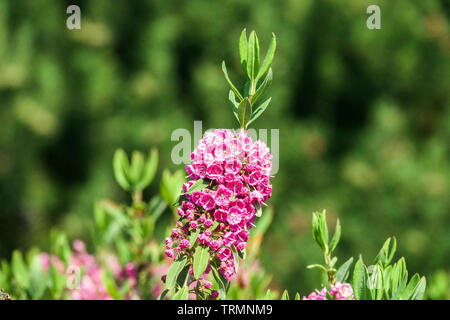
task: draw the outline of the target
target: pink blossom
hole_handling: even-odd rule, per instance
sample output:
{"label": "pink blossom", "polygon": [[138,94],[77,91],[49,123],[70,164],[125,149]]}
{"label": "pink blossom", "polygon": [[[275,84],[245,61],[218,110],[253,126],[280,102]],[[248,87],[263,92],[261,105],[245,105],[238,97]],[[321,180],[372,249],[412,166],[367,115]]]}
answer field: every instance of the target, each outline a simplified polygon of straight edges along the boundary
{"label": "pink blossom", "polygon": [[198,224],[197,221],[190,221],[190,222],[189,224],[192,229],[196,229],[198,228]]}
{"label": "pink blossom", "polygon": [[353,290],[350,284],[346,283],[336,282],[334,286],[333,285],[330,291],[330,295],[334,296],[338,300],[354,300],[353,291]]}
{"label": "pink blossom", "polygon": [[227,247],[223,247],[219,249],[218,253],[218,257],[221,261],[225,261],[229,258],[231,254],[231,250]]}
{"label": "pink blossom", "polygon": [[186,239],[184,239],[180,241],[180,247],[184,249],[185,249],[190,247],[190,241]]}
{"label": "pink blossom", "polygon": [[219,209],[214,212],[214,218],[219,221],[223,221],[223,222],[227,221],[228,214],[225,210]]}

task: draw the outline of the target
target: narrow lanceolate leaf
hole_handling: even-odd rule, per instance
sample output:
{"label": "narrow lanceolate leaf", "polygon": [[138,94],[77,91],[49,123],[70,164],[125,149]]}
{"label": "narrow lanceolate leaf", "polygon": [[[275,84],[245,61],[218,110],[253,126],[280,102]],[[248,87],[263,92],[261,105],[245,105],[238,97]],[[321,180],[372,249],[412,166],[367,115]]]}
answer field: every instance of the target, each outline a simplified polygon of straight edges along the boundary
{"label": "narrow lanceolate leaf", "polygon": [[404,290],[400,293],[400,300],[409,300],[413,294],[416,288],[416,287],[420,280],[420,276],[417,274],[415,274],[410,280],[408,284]]}
{"label": "narrow lanceolate leaf", "polygon": [[209,252],[209,248],[206,248],[199,246],[196,249],[194,254],[193,269],[195,279],[199,279],[200,277],[205,271],[207,267],[209,260],[210,257]]}
{"label": "narrow lanceolate leaf", "polygon": [[426,287],[426,280],[423,276],[417,285],[411,297],[411,300],[422,300]]}
{"label": "narrow lanceolate leaf", "polygon": [[[211,265],[211,269],[213,276],[219,287],[219,291],[220,299],[225,299],[226,289],[226,285],[225,283],[227,281],[221,275],[215,266]],[[224,281],[225,280],[225,282]]]}
{"label": "narrow lanceolate leaf", "polygon": [[350,268],[353,262],[353,257],[349,258],[344,264],[341,265],[337,271],[336,276],[336,281],[343,282],[348,278],[349,274]]}
{"label": "narrow lanceolate leaf", "polygon": [[24,289],[28,289],[29,283],[29,275],[21,252],[17,250],[13,251],[11,266],[12,273],[16,282]]}
{"label": "narrow lanceolate leaf", "polygon": [[233,91],[231,89],[229,92],[229,97],[228,97],[231,104],[231,107],[234,115],[239,122],[238,113],[237,113],[239,102],[236,101],[236,97]]}
{"label": "narrow lanceolate leaf", "polygon": [[287,290],[284,290],[283,294],[282,295],[281,300],[289,300],[289,295]]}
{"label": "narrow lanceolate leaf", "polygon": [[158,296],[157,300],[163,300],[166,295],[169,291],[170,290],[166,289],[164,290],[163,290],[159,297]]}
{"label": "narrow lanceolate leaf", "polygon": [[270,97],[259,106],[255,109],[248,123],[247,122],[247,126],[254,122],[254,121],[260,117],[267,107],[271,101],[271,97]]}
{"label": "narrow lanceolate leaf", "polygon": [[248,76],[247,69],[247,63],[248,47],[248,43],[246,33],[246,29],[244,28],[242,32],[240,37],[239,44],[240,61],[245,74]]}
{"label": "narrow lanceolate leaf", "polygon": [[239,263],[239,254],[237,250],[233,244],[232,249],[232,251],[234,263],[235,271],[236,275],[238,273]]}
{"label": "narrow lanceolate leaf", "polygon": [[249,37],[248,44],[247,66],[247,71],[248,75],[251,80],[255,80],[256,78],[257,73],[259,69],[259,42],[255,31],[252,31]]}
{"label": "narrow lanceolate leaf", "polygon": [[393,237],[393,241],[391,249],[389,255],[388,255],[386,263],[389,264],[390,264],[395,254],[397,247],[397,242],[395,237]]}
{"label": "narrow lanceolate leaf", "polygon": [[185,265],[187,260],[186,256],[183,257],[174,261],[168,271],[166,278],[166,288],[170,290],[171,289],[173,288],[176,282],[178,276],[183,269]]}
{"label": "narrow lanceolate leaf", "polygon": [[325,267],[319,264],[311,264],[313,265],[309,265],[308,264],[307,269],[311,269],[316,268],[326,273],[327,273],[327,271]]}
{"label": "narrow lanceolate leaf", "polygon": [[295,300],[301,300],[300,296],[301,295],[297,292],[295,296]]}
{"label": "narrow lanceolate leaf", "polygon": [[257,89],[255,93],[252,97],[251,100],[253,104],[264,94],[265,90],[269,87],[273,80],[272,69],[270,68],[268,73],[264,80]]}
{"label": "narrow lanceolate leaf", "polygon": [[125,153],[122,149],[118,149],[115,153],[113,159],[113,164],[114,174],[117,182],[124,190],[129,191],[131,187],[131,183],[128,177],[128,175],[127,171],[129,170],[129,166],[128,159]]}
{"label": "narrow lanceolate leaf", "polygon": [[353,275],[353,288],[355,297],[357,300],[361,300],[361,294],[363,290],[364,285],[365,285],[364,281],[363,270],[363,261],[361,255],[360,257],[356,263],[354,268]]}
{"label": "narrow lanceolate leaf", "polygon": [[272,33],[272,39],[265,57],[263,61],[256,77],[256,80],[259,80],[265,73],[269,68],[273,60],[276,47],[276,37],[274,33]]}
{"label": "narrow lanceolate leaf", "polygon": [[187,300],[188,298],[189,292],[189,288],[187,286],[183,286],[173,297],[172,299],[175,300]]}
{"label": "narrow lanceolate leaf", "polygon": [[341,234],[341,227],[339,219],[337,219],[336,228],[335,227],[335,232],[331,240],[329,247],[330,252],[334,251],[334,250],[339,242]]}
{"label": "narrow lanceolate leaf", "polygon": [[244,99],[238,90],[231,81],[228,75],[225,62],[224,60],[222,63],[222,70],[227,81],[231,88],[235,94],[239,99],[241,101]]}
{"label": "narrow lanceolate leaf", "polygon": [[251,116],[252,110],[252,108],[248,98],[244,98],[246,99],[242,100],[238,107],[238,118],[242,129],[246,129]]}
{"label": "narrow lanceolate leaf", "polygon": [[204,180],[202,179],[198,179],[194,184],[193,183],[189,189],[188,189],[186,193],[188,194],[192,194],[193,192],[202,190],[208,186],[209,184],[204,182]]}
{"label": "narrow lanceolate leaf", "polygon": [[133,184],[137,183],[141,175],[144,168],[145,163],[143,154],[141,152],[135,151],[132,155],[131,161],[130,174],[131,179]]}
{"label": "narrow lanceolate leaf", "polygon": [[193,247],[198,237],[200,232],[200,228],[197,228],[196,231],[191,233],[190,238],[190,250]]}
{"label": "narrow lanceolate leaf", "polygon": [[146,162],[145,165],[144,169],[139,181],[136,184],[135,189],[140,190],[141,190],[147,187],[153,180],[156,173],[158,162],[158,153],[157,149],[152,149]]}
{"label": "narrow lanceolate leaf", "polygon": [[328,227],[327,229],[326,218],[326,214],[325,209],[323,212],[319,214],[319,228],[321,237],[325,245],[325,247],[328,247],[329,240]]}

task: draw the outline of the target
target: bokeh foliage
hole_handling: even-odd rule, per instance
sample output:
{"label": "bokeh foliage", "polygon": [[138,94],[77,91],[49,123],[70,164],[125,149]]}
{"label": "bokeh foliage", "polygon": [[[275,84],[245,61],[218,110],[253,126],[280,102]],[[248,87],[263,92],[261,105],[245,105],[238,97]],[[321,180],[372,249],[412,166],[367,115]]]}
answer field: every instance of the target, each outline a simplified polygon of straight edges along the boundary
{"label": "bokeh foliage", "polygon": [[[203,120],[204,128],[237,127],[227,102],[228,86],[223,77],[219,62],[226,60],[231,79],[242,79],[236,39],[244,27],[257,30],[262,46],[267,46],[273,31],[277,36],[277,54],[273,63],[274,81],[270,89],[271,105],[252,127],[280,129],[280,169],[273,181],[274,220],[262,245],[262,263],[272,275],[275,288],[313,289],[320,275],[304,268],[320,257],[310,238],[311,211],[326,209],[330,217],[339,216],[345,223],[338,256],[375,255],[385,238],[395,234],[401,245],[399,254],[407,257],[409,270],[448,281],[450,268],[449,160],[450,122],[450,69],[449,2],[444,0],[412,1],[362,0],[305,0],[261,1],[240,0],[212,1],[143,1],[78,1],[82,14],[82,29],[69,31],[65,25],[66,7],[74,1],[33,0],[0,0],[0,258],[9,258],[14,248],[46,247],[50,228],[57,225],[71,236],[87,237],[93,200],[101,197],[124,198],[111,173],[111,160],[115,149],[140,150],[159,149],[160,163],[157,175],[159,181],[163,168],[180,169],[169,159],[174,144],[169,137],[175,128],[193,130],[193,120]],[[382,30],[366,29],[366,7],[376,3],[381,7]],[[449,290],[437,288],[443,281],[436,281],[436,288],[430,287],[432,297],[445,297]],[[156,192],[155,184],[149,192]]]}

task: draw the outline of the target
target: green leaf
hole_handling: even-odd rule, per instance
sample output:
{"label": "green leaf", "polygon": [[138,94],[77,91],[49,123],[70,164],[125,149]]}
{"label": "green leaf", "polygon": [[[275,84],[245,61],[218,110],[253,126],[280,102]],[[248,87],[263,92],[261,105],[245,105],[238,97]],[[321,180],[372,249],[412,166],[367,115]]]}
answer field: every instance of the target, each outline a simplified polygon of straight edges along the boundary
{"label": "green leaf", "polygon": [[387,298],[390,299],[390,281],[392,270],[392,266],[390,265],[383,270],[383,291]]}
{"label": "green leaf", "polygon": [[375,297],[372,292],[371,289],[368,284],[369,284],[369,273],[367,268],[364,264],[362,272],[364,281],[360,282],[363,284],[361,293],[360,298],[360,300],[373,300],[376,298]]}
{"label": "green leaf", "polygon": [[244,28],[241,33],[239,43],[239,45],[240,61],[245,74],[248,76],[247,67],[248,44],[246,33],[246,29]]}
{"label": "green leaf", "polygon": [[199,279],[200,277],[205,271],[207,267],[209,260],[210,257],[209,252],[209,248],[207,247],[198,246],[195,251],[194,256],[193,267],[193,271],[195,279]]}
{"label": "green leaf", "polygon": [[113,166],[115,178],[117,182],[124,190],[129,191],[131,188],[131,182],[128,176],[129,164],[128,159],[126,154],[122,149],[118,149],[115,153],[113,159]]}
{"label": "green leaf", "polygon": [[382,298],[383,292],[383,277],[382,273],[381,264],[371,265],[367,270],[369,271],[370,268],[370,274],[368,274],[368,276],[367,285],[370,291],[370,295],[373,300],[379,300]]}
{"label": "green leaf", "polygon": [[148,205],[149,211],[154,222],[156,222],[167,207],[167,202],[163,201],[160,196],[154,196],[150,201]]}
{"label": "green leaf", "polygon": [[186,265],[179,274],[176,282],[179,287],[182,287],[186,282],[186,280],[189,275],[189,273],[190,265]]}
{"label": "green leaf", "polygon": [[116,300],[122,300],[123,298],[120,293],[116,286],[113,276],[109,273],[104,270],[101,273],[102,282],[106,289],[109,295]]}
{"label": "green leaf", "polygon": [[411,297],[411,300],[422,300],[426,287],[426,280],[423,276],[417,285]]}
{"label": "green leaf", "polygon": [[310,264],[312,265],[308,265],[307,268],[307,269],[311,269],[315,268],[320,270],[326,273],[327,273],[327,269],[322,265],[318,264]]}
{"label": "green leaf", "polygon": [[144,157],[142,153],[135,150],[132,154],[130,170],[129,171],[129,175],[131,179],[132,183],[132,188],[135,188],[135,185],[138,181],[144,168],[145,162]]}
{"label": "green leaf", "polygon": [[272,300],[272,297],[270,289],[269,288],[266,292],[264,299],[265,300]]}
{"label": "green leaf", "polygon": [[152,149],[145,164],[145,166],[139,180],[138,181],[135,186],[136,191],[137,190],[142,190],[146,188],[153,180],[155,176],[157,170],[158,162],[158,153],[157,149]]}
{"label": "green leaf", "polygon": [[255,81],[259,68],[259,42],[255,31],[251,31],[248,42],[247,68],[247,73],[249,77],[252,81]]}
{"label": "green leaf", "polygon": [[386,262],[386,265],[390,264],[395,254],[397,247],[397,241],[395,237],[393,237],[393,243],[389,254]]}
{"label": "green leaf", "polygon": [[209,183],[207,183],[202,179],[197,179],[199,180],[195,181],[187,191],[186,194],[192,194],[193,192],[202,190],[209,186]]}
{"label": "green leaf", "polygon": [[201,230],[199,229],[201,228],[197,228],[194,232],[191,232],[190,239],[190,248],[189,246],[190,250],[194,245],[196,241]]}
{"label": "green leaf", "polygon": [[181,189],[182,191],[182,186],[185,180],[184,174],[182,170],[178,170],[172,174],[171,174],[169,170],[165,169],[162,174],[160,185],[160,193],[162,197],[167,203],[171,205],[175,203],[175,202],[179,197]]}
{"label": "green leaf", "polygon": [[236,97],[233,91],[231,89],[229,92],[229,100],[231,103],[231,107],[234,115],[237,120],[239,121],[238,115],[237,111],[238,111],[239,102],[236,101]]}
{"label": "green leaf", "polygon": [[163,290],[159,297],[158,296],[157,300],[163,300],[165,296],[166,296],[169,291],[170,290],[167,289]]}
{"label": "green leaf", "polygon": [[252,113],[252,107],[248,99],[249,98],[246,98],[240,102],[238,108],[238,119],[241,125],[241,129],[246,129]]}
{"label": "green leaf", "polygon": [[[387,267],[391,262],[393,258],[396,251],[397,246],[397,242],[395,237],[391,238],[388,238],[384,243],[382,247],[375,258],[373,264],[375,264],[379,261],[382,263],[383,267]],[[392,241],[392,245],[390,248],[391,240],[394,240]]]}
{"label": "green leaf", "polygon": [[339,267],[336,273],[336,281],[343,282],[345,282],[349,275],[350,268],[353,262],[353,257],[352,257],[349,259],[343,264]]}
{"label": "green leaf", "polygon": [[300,294],[297,292],[295,296],[295,300],[301,300]]}
{"label": "green leaf", "polygon": [[39,255],[35,254],[32,259],[29,270],[29,289],[33,299],[40,299],[44,293],[45,289],[46,289],[47,275],[43,272],[41,260]]}
{"label": "green leaf", "polygon": [[400,300],[409,300],[410,298],[413,294],[416,288],[416,287],[420,280],[420,276],[416,273],[410,280],[408,284],[404,290],[400,293]]}
{"label": "green leaf", "polygon": [[94,219],[96,227],[101,231],[104,232],[107,226],[106,215],[106,214],[103,209],[100,201],[96,201],[94,204]]}
{"label": "green leaf", "polygon": [[263,95],[265,91],[271,84],[273,79],[272,70],[271,68],[270,68],[265,79],[264,80],[257,89],[253,96],[252,95],[251,102],[253,104],[255,104],[258,99]]}
{"label": "green leaf", "polygon": [[270,97],[255,109],[254,112],[253,112],[249,122],[248,122],[247,126],[249,125],[262,115],[262,114],[270,103],[272,98]]}
{"label": "green leaf", "polygon": [[101,205],[104,211],[111,216],[114,220],[116,222],[121,226],[127,225],[129,223],[129,219],[126,213],[122,208],[122,207],[115,203],[111,201],[107,200],[102,200]]}
{"label": "green leaf", "polygon": [[55,254],[61,259],[62,259],[65,264],[68,265],[71,259],[71,255],[72,255],[69,243],[68,244],[67,236],[65,233],[57,231],[58,230],[53,229],[52,231],[51,229],[51,252]]}
{"label": "green leaf", "polygon": [[272,33],[272,39],[265,57],[262,63],[256,78],[256,80],[259,80],[269,68],[273,60],[276,48],[276,37],[274,33]]}
{"label": "green leaf", "polygon": [[132,261],[132,254],[130,249],[128,246],[126,241],[121,237],[117,237],[115,240],[116,249],[118,254],[117,255],[121,264],[124,265],[130,261]]}
{"label": "green leaf", "polygon": [[330,253],[333,252],[339,242],[341,235],[341,228],[340,221],[338,218],[337,221],[335,231],[333,236],[329,245],[329,249]]}
{"label": "green leaf", "polygon": [[284,290],[283,294],[282,295],[281,300],[289,300],[289,295],[287,290]]}
{"label": "green leaf", "polygon": [[219,295],[221,300],[224,300],[226,296],[226,282],[227,282],[219,272],[215,266],[211,264],[211,268],[213,276],[218,285],[219,289]]}
{"label": "green leaf", "polygon": [[317,212],[313,213],[313,237],[314,239],[325,252],[328,252],[328,229],[326,223],[326,211],[324,210],[323,212],[319,213]]}
{"label": "green leaf", "polygon": [[230,86],[232,91],[233,91],[240,101],[244,100],[243,99],[242,95],[240,93],[231,81],[228,75],[225,62],[224,60],[222,63],[222,70],[227,81]]}
{"label": "green leaf", "polygon": [[50,290],[53,298],[57,299],[61,299],[61,295],[66,285],[66,275],[61,273],[54,265],[55,264],[50,264],[49,272],[50,274],[51,279],[50,284]]}
{"label": "green leaf", "polygon": [[365,282],[363,272],[363,261],[361,255],[355,265],[353,272],[353,284],[352,286],[354,291],[354,295],[357,300],[361,300],[362,290],[363,292],[363,287],[365,286]]}
{"label": "green leaf", "polygon": [[234,263],[235,271],[236,275],[238,273],[239,263],[239,255],[237,250],[233,244],[232,249],[232,251]]}
{"label": "green leaf", "polygon": [[178,292],[176,292],[172,299],[175,300],[187,300],[188,298],[189,292],[189,288],[187,286],[183,286]]}
{"label": "green leaf", "polygon": [[169,289],[169,290],[173,288],[176,282],[178,276],[183,269],[185,265],[187,260],[186,256],[183,257],[178,259],[174,261],[170,267],[166,276],[166,282],[165,284],[167,289]]}

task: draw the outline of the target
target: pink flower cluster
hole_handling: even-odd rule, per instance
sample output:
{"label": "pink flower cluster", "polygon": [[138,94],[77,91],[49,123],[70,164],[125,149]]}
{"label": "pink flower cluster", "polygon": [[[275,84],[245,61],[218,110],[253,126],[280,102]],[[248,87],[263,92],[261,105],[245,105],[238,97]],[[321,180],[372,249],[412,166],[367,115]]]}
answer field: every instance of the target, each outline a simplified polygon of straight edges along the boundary
{"label": "pink flower cluster", "polygon": [[[230,279],[235,273],[232,249],[244,250],[249,239],[249,230],[253,227],[257,212],[262,205],[270,198],[272,187],[269,181],[271,169],[271,155],[268,147],[262,141],[253,141],[243,130],[237,134],[230,130],[220,129],[207,132],[191,155],[192,164],[185,167],[190,180],[183,185],[185,199],[178,211],[180,218],[172,232],[171,237],[166,239],[166,255],[170,258],[175,258],[180,255],[189,254],[193,244],[189,243],[192,232],[200,231],[197,240],[200,245],[209,246],[213,258],[217,257],[220,262],[220,271],[226,279]],[[187,190],[201,178],[207,185],[204,189],[191,192]]]}
{"label": "pink flower cluster", "polygon": [[338,300],[354,300],[353,290],[350,284],[346,283],[336,282],[331,288],[329,293],[325,287],[321,290],[317,290],[308,295],[308,297],[304,296],[302,300],[327,300],[327,294],[329,294],[333,299]]}
{"label": "pink flower cluster", "polygon": [[[86,250],[85,244],[80,240],[75,240],[73,244],[73,251],[67,270],[72,276],[71,280],[78,281],[76,278],[77,269],[80,271],[81,277],[79,285],[73,283],[74,287],[79,287],[69,291],[70,295],[73,300],[111,300],[112,298],[107,291],[103,283],[102,276],[102,272],[103,268],[97,263],[94,256],[89,254]],[[128,263],[122,268],[116,256],[106,256],[108,268],[113,272],[117,281],[122,283],[127,281],[130,288],[130,295],[126,298],[132,298],[133,289],[137,283],[137,271],[133,263]],[[47,272],[52,264],[61,274],[66,274],[65,265],[57,256],[41,252],[40,257],[43,270]]]}
{"label": "pink flower cluster", "polygon": [[330,295],[332,296],[337,300],[355,300],[354,296],[353,295],[353,290],[350,284],[346,283],[336,282],[334,286],[333,285],[330,291]]}

